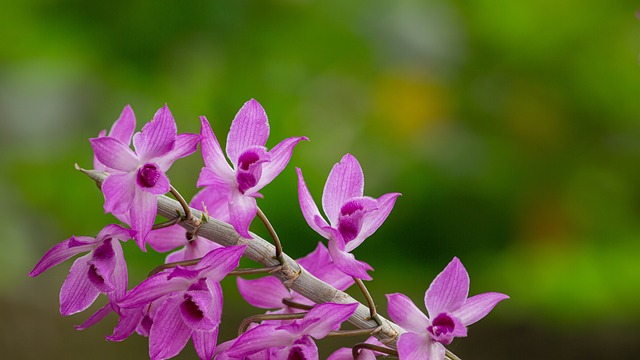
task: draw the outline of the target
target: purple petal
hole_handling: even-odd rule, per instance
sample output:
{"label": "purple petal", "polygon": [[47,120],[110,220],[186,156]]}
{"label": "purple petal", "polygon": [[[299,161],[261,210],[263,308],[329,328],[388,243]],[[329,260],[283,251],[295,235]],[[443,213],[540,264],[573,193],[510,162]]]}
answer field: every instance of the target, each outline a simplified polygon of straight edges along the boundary
{"label": "purple petal", "polygon": [[134,147],[140,159],[145,162],[154,158],[162,156],[166,154],[172,150],[175,144],[177,132],[176,124],[172,115],[166,104],[158,110],[151,121],[145,124],[140,133],[135,134],[133,138]]}
{"label": "purple petal", "polygon": [[[214,302],[213,294],[207,289],[205,290],[191,290],[184,293],[184,298],[180,305],[180,310],[183,320],[192,330],[211,331],[218,327],[221,318],[210,316],[212,312],[221,315],[221,309],[211,309]],[[205,284],[206,280],[202,279]]]}
{"label": "purple petal", "polygon": [[400,293],[395,293],[393,294],[387,294],[388,305],[387,310],[390,318],[400,326],[408,331],[416,333],[426,333],[427,328],[430,324],[429,320],[421,310],[406,296]]}
{"label": "purple petal", "polygon": [[197,181],[197,186],[200,187],[205,186],[214,188],[226,194],[230,193],[230,189],[236,187],[235,183],[235,179],[233,177],[227,178],[222,176],[211,169],[203,166]]}
{"label": "purple petal", "polygon": [[121,245],[119,241],[113,240],[112,245],[116,261],[115,264],[112,275],[112,281],[115,291],[111,294],[116,302],[122,299],[127,291],[128,285],[128,274],[126,262],[124,258],[124,254]]}
{"label": "purple petal", "polygon": [[227,352],[228,355],[234,358],[242,358],[260,351],[266,349],[290,345],[294,339],[294,335],[288,331],[281,329],[279,329],[277,325],[269,325],[265,324],[254,327],[240,336],[232,345]]}
{"label": "purple petal", "polygon": [[222,152],[221,148],[217,139],[211,128],[209,123],[205,116],[200,117],[201,123],[201,134],[202,138],[201,143],[202,154],[205,166],[222,178],[231,179],[233,178],[233,171]]}
{"label": "purple petal", "polygon": [[123,308],[136,308],[144,306],[157,299],[173,292],[179,292],[186,291],[190,284],[190,282],[181,277],[168,278],[169,273],[160,273],[146,279],[129,292],[119,303],[118,305]]}
{"label": "purple petal", "polygon": [[445,349],[442,344],[432,341],[427,334],[417,334],[409,332],[400,335],[398,342],[398,346],[399,358],[405,360],[443,360],[445,356]]}
{"label": "purple petal", "polygon": [[203,189],[194,196],[191,202],[191,206],[199,210],[206,211],[210,217],[227,223],[230,221],[230,217],[228,205],[228,198],[229,192],[227,187],[225,185],[224,191],[213,187],[208,187]]}
{"label": "purple petal", "polygon": [[145,244],[145,239],[153,226],[157,211],[157,199],[156,195],[143,191],[136,191],[130,211],[131,228],[137,232],[135,237],[137,245],[144,251],[146,251]]}
{"label": "purple petal", "polygon": [[350,276],[365,280],[372,280],[372,277],[366,272],[369,270],[373,270],[373,268],[364,262],[356,260],[353,254],[340,250],[336,244],[337,240],[330,240],[328,250],[336,266],[344,273]]}
{"label": "purple petal", "polygon": [[341,323],[347,320],[355,311],[360,303],[345,304],[329,303],[325,303],[316,306],[308,312],[302,320],[299,320],[299,323],[304,330],[304,334],[308,334],[312,336],[316,339],[322,339],[330,332],[339,329]]}
{"label": "purple petal", "polygon": [[212,359],[214,355],[216,349],[216,345],[217,341],[219,328],[215,326],[215,330],[207,331],[194,330],[191,336],[193,343],[195,349],[197,354],[200,359]]}
{"label": "purple petal", "polygon": [[170,182],[166,174],[159,169],[155,164],[148,163],[141,167],[137,172],[136,179],[136,183],[138,190],[150,193],[156,195],[161,195],[170,191]]}
{"label": "purple petal", "polygon": [[91,326],[95,325],[97,323],[113,311],[113,306],[109,303],[108,303],[99,309],[93,314],[83,323],[79,325],[73,327],[77,330],[82,330],[86,329]]}
{"label": "purple petal", "polygon": [[237,277],[237,283],[238,289],[242,297],[252,306],[265,309],[279,309],[284,307],[282,300],[291,297],[290,291],[284,286],[280,280],[272,276],[264,277],[252,280],[248,280]]}
{"label": "purple petal", "polygon": [[323,193],[322,204],[323,209],[328,218],[331,225],[337,225],[338,219],[342,205],[350,199],[356,197],[362,197],[364,186],[364,178],[362,170],[356,158],[350,154],[346,154],[340,161],[333,166],[325,185]]}
{"label": "purple petal", "polygon": [[300,168],[296,168],[298,176],[298,193],[301,210],[305,219],[310,227],[324,237],[328,238],[329,234],[322,227],[329,227],[329,226],[321,215],[316,204],[311,195],[304,180],[301,169]]}
{"label": "purple petal", "polygon": [[269,127],[267,115],[261,105],[256,100],[252,99],[245,103],[236,115],[233,121],[227,138],[226,151],[229,158],[234,165],[237,165],[240,154],[248,148],[252,146],[265,146],[267,140],[269,136]]}
{"label": "purple petal", "polygon": [[94,245],[90,244],[79,246],[71,246],[70,244],[74,236],[57,244],[45,253],[44,255],[31,271],[28,275],[32,277],[38,276],[38,275],[52,267],[59,264],[75,255],[93,250]]}
{"label": "purple petal", "polygon": [[494,292],[490,292],[477,295],[467,299],[465,303],[459,308],[453,312],[453,315],[457,317],[467,326],[468,326],[478,321],[484,317],[501,301],[510,298],[507,295]]}
{"label": "purple petal", "polygon": [[62,286],[60,294],[60,311],[63,316],[74,314],[83,311],[93,303],[100,293],[90,280],[88,274],[88,262],[91,258],[92,254],[88,254],[77,259],[72,266],[66,279]]}
{"label": "purple petal", "polygon": [[135,232],[130,229],[128,229],[116,224],[109,224],[102,229],[95,238],[102,241],[108,238],[113,238],[125,242],[132,238]]}
{"label": "purple petal", "polygon": [[120,317],[117,325],[116,325],[112,334],[106,337],[108,341],[121,341],[129,337],[136,329],[142,320],[144,315],[141,308],[136,308],[132,309],[119,309]]}
{"label": "purple petal", "polygon": [[101,163],[108,167],[119,171],[128,172],[132,171],[137,167],[140,162],[137,155],[125,144],[119,140],[111,137],[102,137],[100,138],[92,138],[90,141],[96,157]]}
{"label": "purple petal", "polygon": [[309,140],[305,137],[298,137],[294,138],[289,138],[284,140],[278,144],[269,152],[270,156],[270,161],[262,165],[262,174],[258,182],[252,190],[254,191],[258,191],[271,182],[276,177],[279,175],[289,162],[292,155],[293,148],[302,140]]}
{"label": "purple petal", "polygon": [[113,239],[107,239],[91,253],[91,259],[87,262],[88,268],[88,274],[89,279],[100,292],[107,293],[115,289],[115,287],[112,281],[112,275],[114,271],[116,263],[115,250],[114,252],[113,242],[118,243],[118,241]]}
{"label": "purple petal", "polygon": [[183,158],[193,153],[197,150],[197,146],[201,139],[201,135],[197,134],[184,133],[177,135],[174,146],[170,151],[154,160],[165,173],[177,159]]}
{"label": "purple petal", "polygon": [[297,260],[300,265],[304,267],[307,271],[321,280],[331,285],[339,290],[344,291],[352,285],[354,284],[354,279],[340,271],[334,263],[327,248],[320,242],[314,251],[305,257]]}
{"label": "purple petal", "polygon": [[149,355],[151,359],[166,359],[177,355],[185,346],[192,334],[192,330],[184,323],[179,309],[179,305],[182,301],[182,296],[171,296],[161,304],[157,312],[150,332],[149,341]]}
{"label": "purple petal", "polygon": [[257,206],[255,198],[241,194],[240,192],[234,189],[232,193],[231,201],[228,206],[229,207],[230,219],[231,223],[236,231],[243,237],[248,239],[252,239],[252,236],[248,232],[250,224],[255,217],[257,212]]}
{"label": "purple petal", "polygon": [[400,193],[390,193],[384,195],[377,199],[378,209],[368,213],[363,216],[363,224],[357,237],[346,245],[346,249],[350,251],[354,249],[358,246],[378,229],[386,219],[393,208],[397,197],[401,195]]}
{"label": "purple petal", "polygon": [[131,208],[136,190],[136,172],[131,172],[129,173],[109,175],[104,181],[102,185],[102,189],[105,199],[104,208],[105,212],[120,214],[126,213]]}
{"label": "purple petal", "polygon": [[197,268],[199,270],[203,270],[202,276],[206,276],[213,281],[218,282],[222,280],[229,272],[235,269],[238,265],[246,246],[245,244],[241,246],[232,246],[216,249],[210,252],[198,263]]}
{"label": "purple petal", "polygon": [[128,145],[131,141],[136,125],[136,121],[134,113],[130,105],[126,105],[123,110],[120,116],[112,126],[109,132],[109,137],[115,138],[119,140],[123,143]]}
{"label": "purple petal", "polygon": [[319,359],[318,349],[314,341],[308,336],[304,336],[295,340],[288,350],[287,359]]}
{"label": "purple petal", "polygon": [[186,230],[182,227],[178,225],[174,225],[169,227],[155,230],[153,230],[146,236],[146,243],[150,245],[156,252],[165,252],[173,250],[179,247],[187,245],[188,241],[186,237]]}
{"label": "purple petal", "polygon": [[438,274],[429,287],[425,294],[425,304],[430,317],[434,317],[443,312],[453,312],[459,308],[464,303],[467,298],[469,287],[469,277],[466,270],[458,258],[454,257],[452,261],[448,264],[442,272]]}

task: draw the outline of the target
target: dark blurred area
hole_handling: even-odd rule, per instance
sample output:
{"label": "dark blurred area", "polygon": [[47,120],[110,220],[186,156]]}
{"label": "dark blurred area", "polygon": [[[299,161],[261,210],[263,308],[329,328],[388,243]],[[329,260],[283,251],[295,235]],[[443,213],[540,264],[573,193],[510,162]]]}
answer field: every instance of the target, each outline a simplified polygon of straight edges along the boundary
{"label": "dark blurred area", "polygon": [[[94,235],[114,218],[103,213],[102,196],[96,186],[72,166],[92,167],[92,152],[87,139],[110,127],[126,103],[134,107],[139,127],[167,102],[182,132],[199,132],[199,115],[206,115],[222,142],[237,110],[252,97],[264,106],[271,122],[270,148],[285,137],[306,135],[312,141],[298,145],[288,168],[264,190],[258,203],[277,230],[286,252],[295,258],[311,252],[321,238],[305,224],[297,200],[295,167],[302,168],[313,197],[318,201],[331,166],[349,151],[359,159],[365,174],[365,194],[376,197],[393,190],[403,193],[385,224],[353,253],[376,268],[369,286],[381,312],[386,315],[386,293],[403,292],[420,305],[429,282],[456,255],[462,260],[471,276],[471,294],[497,290],[511,296],[482,321],[470,327],[468,338],[456,340],[449,348],[464,359],[631,358],[640,352],[640,66],[640,23],[636,18],[636,1],[397,0],[393,1],[202,1],[106,2],[28,0],[0,2],[0,265],[0,347],[3,359],[135,359],[148,357],[147,339],[135,335],[120,344],[103,340],[116,323],[111,317],[89,330],[74,331],[97,307],[65,319],[58,312],[58,294],[71,260],[32,280],[26,275],[48,248],[72,235]],[[219,342],[233,337],[242,318],[257,313],[238,296],[233,280],[225,280],[225,316]],[[187,198],[193,195],[202,160],[199,153],[177,162],[168,173],[173,183]],[[163,260],[164,254],[142,253],[129,243],[125,247],[132,286]],[[323,356],[350,341],[321,341]],[[191,344],[178,358],[196,358]]]}

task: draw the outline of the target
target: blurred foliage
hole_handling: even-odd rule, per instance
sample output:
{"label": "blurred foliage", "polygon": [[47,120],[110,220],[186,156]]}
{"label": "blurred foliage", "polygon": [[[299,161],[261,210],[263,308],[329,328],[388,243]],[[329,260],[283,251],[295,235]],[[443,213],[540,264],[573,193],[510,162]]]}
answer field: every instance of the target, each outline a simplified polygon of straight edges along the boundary
{"label": "blurred foliage", "polygon": [[[168,103],[182,132],[199,132],[199,115],[206,115],[222,140],[236,111],[249,98],[260,100],[271,120],[270,147],[285,137],[307,135],[312,141],[298,145],[289,167],[268,187],[259,203],[278,231],[288,253],[297,258],[311,251],[320,239],[305,223],[298,208],[294,167],[302,167],[313,196],[318,200],[331,166],[349,151],[361,161],[367,182],[365,193],[374,197],[395,190],[403,193],[389,219],[355,254],[376,268],[371,288],[384,314],[384,293],[405,292],[418,303],[431,280],[454,255],[460,257],[471,274],[471,292],[500,291],[512,296],[471,334],[515,328],[526,334],[537,326],[583,350],[590,345],[572,343],[586,324],[601,329],[631,327],[625,334],[638,334],[640,287],[640,109],[639,24],[635,16],[637,4],[630,1],[399,0],[395,1],[205,1],[105,2],[28,0],[0,3],[0,193],[4,200],[0,208],[1,242],[0,296],[5,320],[1,348],[15,348],[17,358],[45,358],[14,334],[84,338],[56,348],[56,341],[43,342],[44,352],[67,351],[81,342],[108,332],[110,324],[77,336],[67,320],[44,326],[56,319],[56,294],[69,264],[31,281],[25,275],[48,248],[73,234],[92,235],[114,218],[102,213],[102,196],[91,182],[73,169],[74,162],[89,168],[93,154],[86,139],[111,126],[125,104],[132,104],[140,128],[163,103]],[[176,163],[168,175],[186,197],[193,196],[201,159],[196,155]],[[139,281],[165,255],[143,254],[130,245],[126,248],[133,280]],[[627,350],[637,354],[637,339],[629,335],[602,342],[590,355]],[[488,337],[492,345],[456,343],[457,349],[475,358],[489,358],[501,339]],[[110,345],[108,356],[145,356],[144,340],[133,346]],[[241,302],[229,283],[227,306],[231,325],[251,310],[246,306],[234,313],[229,305]],[[9,315],[22,311],[32,313],[25,319]],[[80,351],[64,358],[85,358]],[[533,351],[531,358],[547,357]]]}

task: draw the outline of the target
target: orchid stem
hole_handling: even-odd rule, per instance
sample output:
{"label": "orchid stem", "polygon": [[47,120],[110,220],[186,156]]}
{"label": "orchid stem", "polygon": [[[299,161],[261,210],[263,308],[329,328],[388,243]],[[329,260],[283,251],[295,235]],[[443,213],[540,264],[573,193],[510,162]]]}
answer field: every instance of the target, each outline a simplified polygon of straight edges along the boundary
{"label": "orchid stem", "polygon": [[237,269],[228,273],[228,275],[233,276],[238,276],[256,274],[273,273],[271,272],[277,271],[281,269],[281,265],[276,265],[276,266],[261,268],[251,268]]}
{"label": "orchid stem", "polygon": [[275,249],[276,247],[276,252],[275,256],[281,264],[286,263],[282,254],[283,252],[281,243],[277,234],[267,218],[260,208],[258,206],[257,211],[257,215],[260,219],[268,231],[270,235],[274,241]]}
{"label": "orchid stem", "polygon": [[377,324],[381,326],[382,322],[377,313],[376,307],[374,301],[364,283],[361,279],[354,277],[353,279],[365,297],[369,307],[370,313],[370,318],[376,322]]}
{"label": "orchid stem", "polygon": [[183,219],[187,221],[191,220],[192,215],[191,214],[190,207],[182,196],[174,187],[170,185],[170,191],[183,208],[185,214]]}
{"label": "orchid stem", "polygon": [[398,356],[398,352],[395,350],[388,348],[372,344],[366,343],[360,343],[355,345],[352,349],[352,354],[354,359],[358,359],[359,355],[361,349],[366,349],[379,352],[390,355],[394,356]]}
{"label": "orchid stem", "polygon": [[368,335],[372,335],[380,331],[383,328],[380,326],[377,327],[372,329],[364,329],[348,330],[344,330],[332,331],[327,334],[327,336],[336,336],[340,337],[353,336]]}
{"label": "orchid stem", "polygon": [[176,224],[181,220],[181,216],[178,216],[168,221],[156,224],[153,225],[152,230],[156,230],[172,226]]}
{"label": "orchid stem", "polygon": [[294,314],[260,314],[251,316],[244,319],[240,325],[238,332],[238,336],[242,335],[246,331],[250,324],[254,322],[258,322],[266,320],[291,320],[300,319],[304,317],[307,313],[296,313]]}
{"label": "orchid stem", "polygon": [[451,360],[461,360],[460,358],[447,349],[445,351],[445,357]]}
{"label": "orchid stem", "polygon": [[302,310],[309,310],[313,309],[313,306],[309,305],[303,304],[289,300],[290,299],[283,298],[282,301],[283,304],[291,308],[294,308]]}
{"label": "orchid stem", "polygon": [[198,258],[196,259],[188,260],[168,263],[160,265],[155,268],[149,273],[148,277],[150,277],[164,270],[177,267],[178,266],[188,266],[195,265],[203,258]]}

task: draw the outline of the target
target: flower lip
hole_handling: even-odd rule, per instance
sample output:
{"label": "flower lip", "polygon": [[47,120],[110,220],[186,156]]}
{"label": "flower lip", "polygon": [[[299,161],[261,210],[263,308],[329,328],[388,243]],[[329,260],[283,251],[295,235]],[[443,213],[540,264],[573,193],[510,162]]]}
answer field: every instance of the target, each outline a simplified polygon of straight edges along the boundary
{"label": "flower lip", "polygon": [[150,188],[154,187],[160,178],[161,176],[161,172],[155,165],[151,164],[146,164],[138,170],[137,177],[137,182],[141,187]]}
{"label": "flower lip", "polygon": [[454,336],[454,332],[456,324],[452,317],[445,313],[441,313],[434,318],[431,325],[427,327],[427,330],[431,335],[434,340],[444,344],[449,344],[452,340]]}

